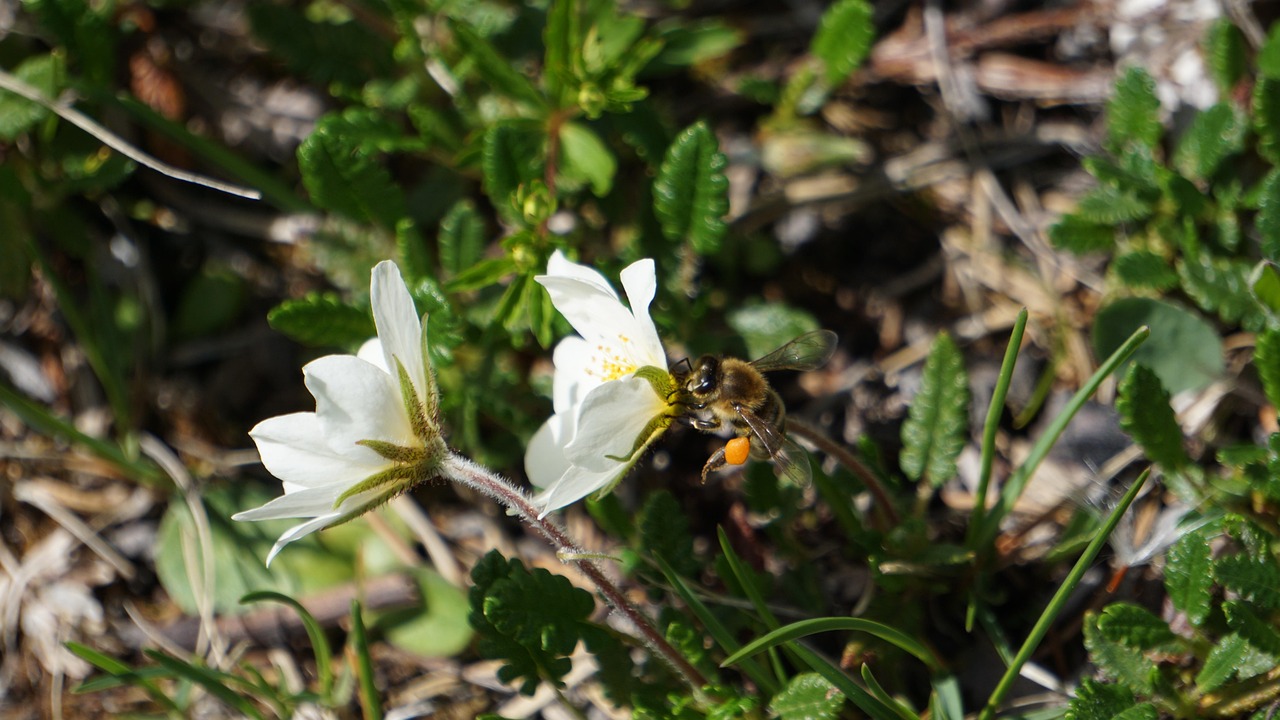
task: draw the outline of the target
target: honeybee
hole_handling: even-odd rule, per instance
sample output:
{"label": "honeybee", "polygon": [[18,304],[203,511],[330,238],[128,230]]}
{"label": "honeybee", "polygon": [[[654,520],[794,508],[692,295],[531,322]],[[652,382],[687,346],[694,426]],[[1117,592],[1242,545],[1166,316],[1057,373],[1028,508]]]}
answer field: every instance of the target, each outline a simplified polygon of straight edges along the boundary
{"label": "honeybee", "polygon": [[[834,352],[838,338],[832,331],[820,330],[801,335],[757,360],[748,362],[737,358],[705,355],[690,365],[687,372],[677,376],[681,401],[687,409],[683,420],[699,431],[714,433],[727,427],[750,444],[749,456],[758,460],[772,460],[780,477],[797,485],[807,485],[811,480],[811,472],[805,451],[785,435],[785,408],[780,397],[762,373],[778,370],[813,370],[825,364]],[[742,440],[731,441],[727,446],[716,451],[703,467],[702,476],[704,483],[708,473],[729,464],[740,464],[746,461],[746,453],[741,452]]]}

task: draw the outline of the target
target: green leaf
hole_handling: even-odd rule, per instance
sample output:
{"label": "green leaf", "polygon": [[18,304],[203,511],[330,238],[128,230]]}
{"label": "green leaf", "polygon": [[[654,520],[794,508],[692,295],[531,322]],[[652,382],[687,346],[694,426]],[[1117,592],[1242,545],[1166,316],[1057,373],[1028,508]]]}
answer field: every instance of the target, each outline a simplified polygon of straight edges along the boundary
{"label": "green leaf", "polygon": [[421,657],[454,657],[469,646],[474,634],[472,627],[468,624],[469,602],[463,590],[453,585],[429,567],[416,567],[408,570],[418,586],[421,600],[412,606],[387,612],[378,613],[372,623],[372,627],[382,637],[395,646]]}
{"label": "green leaf", "polygon": [[517,120],[505,120],[492,125],[485,134],[482,155],[482,165],[484,188],[496,210],[510,221],[519,222],[522,216],[520,210],[514,206],[512,198],[520,186],[542,178],[545,166],[546,138],[542,128],[533,123]]}
{"label": "green leaf", "polygon": [[1200,693],[1208,693],[1218,688],[1235,674],[1249,648],[1247,642],[1238,634],[1233,632],[1221,638],[1211,649],[1202,668],[1195,678],[1197,689]]}
{"label": "green leaf", "polygon": [[688,241],[700,255],[715,252],[726,230],[723,218],[728,211],[728,181],[723,172],[728,163],[725,155],[719,151],[716,137],[704,122],[698,122],[682,131],[668,149],[654,184],[654,210],[665,236],[673,242]]}
{"label": "green leaf", "polygon": [[575,100],[571,95],[573,88],[573,63],[581,43],[580,21],[575,0],[552,0],[547,11],[547,21],[543,32],[544,52],[543,74],[548,93],[556,105],[563,106],[572,104]]}
{"label": "green leaf", "polygon": [[1144,365],[1134,363],[1120,384],[1116,407],[1120,417],[1121,428],[1141,446],[1148,458],[1164,467],[1167,471],[1178,471],[1190,462],[1182,444],[1183,436],[1170,405],[1170,395],[1163,387],[1155,373]]}
{"label": "green leaf", "polygon": [[865,632],[881,639],[914,656],[930,668],[939,668],[938,661],[927,647],[902,631],[886,624],[861,618],[841,617],[827,617],[804,620],[784,626],[757,638],[723,660],[720,666],[728,667],[773,647],[814,634],[833,631]]}
{"label": "green leaf", "polygon": [[912,401],[908,417],[901,430],[903,446],[900,457],[901,469],[910,479],[918,481],[927,478],[936,487],[955,476],[956,470],[955,462],[967,438],[969,399],[968,379],[962,355],[949,335],[942,333],[934,342],[924,368],[920,389]]}
{"label": "green leaf", "polygon": [[1174,156],[1174,164],[1185,176],[1207,180],[1215,173],[1224,160],[1242,152],[1248,125],[1245,118],[1232,104],[1223,102],[1215,105],[1203,111],[1196,116],[1182,137]]}
{"label": "green leaf", "polygon": [[1080,255],[1095,252],[1110,251],[1115,245],[1116,232],[1113,226],[1088,220],[1078,214],[1069,214],[1063,216],[1060,220],[1049,228],[1049,238],[1054,247]]}
{"label": "green leaf", "polygon": [[1204,623],[1210,612],[1213,588],[1212,564],[1212,551],[1206,537],[1201,532],[1195,532],[1183,536],[1168,550],[1164,578],[1165,587],[1170,599],[1176,608],[1185,613],[1192,624],[1198,626]]}
{"label": "green leaf", "polygon": [[598,197],[603,197],[609,193],[617,170],[617,161],[613,154],[595,132],[582,124],[569,122],[562,125],[560,130],[561,164],[560,171],[564,177],[578,183],[585,182],[590,185],[592,193]]}
{"label": "green leaf", "polygon": [[1133,288],[1146,288],[1158,290],[1167,290],[1178,285],[1178,275],[1165,257],[1155,252],[1142,250],[1119,255],[1113,261],[1110,268],[1125,286]]}
{"label": "green leaf", "polygon": [[[1280,262],[1280,168],[1269,173],[1263,181],[1259,189],[1258,200],[1258,212],[1255,221],[1256,228],[1261,241],[1263,257],[1274,262]],[[1280,93],[1280,83],[1276,83],[1276,90]]]}
{"label": "green leaf", "polygon": [[91,86],[114,88],[115,60],[117,56],[115,45],[120,33],[115,16],[118,7],[113,3],[99,3],[86,0],[23,0],[23,9],[37,19],[41,27],[67,47],[66,56],[75,59],[78,68]]}
{"label": "green leaf", "polygon": [[1075,697],[1071,699],[1064,716],[1066,720],[1112,720],[1117,715],[1134,707],[1133,692],[1120,685],[1102,683],[1086,677],[1081,682]]}
{"label": "green leaf", "polygon": [[726,319],[728,324],[744,340],[748,357],[760,358],[805,333],[819,329],[818,321],[807,311],[776,302],[750,303],[730,311]]}
{"label": "green leaf", "polygon": [[644,75],[649,76],[671,73],[725,55],[745,41],[745,33],[740,29],[728,24],[718,18],[706,18],[695,22],[679,21],[664,21],[655,28],[654,35],[662,44],[661,50],[643,69]]}
{"label": "green leaf", "polygon": [[357,221],[377,224],[391,230],[406,213],[403,195],[387,170],[381,166],[375,152],[363,146],[360,140],[360,126],[347,117],[330,114],[321,119],[313,133],[299,146],[297,153],[302,179],[314,203],[319,207],[348,217]]}
{"label": "green leaf", "polygon": [[527,77],[517,71],[507,59],[503,57],[491,43],[467,23],[450,18],[449,27],[461,50],[471,62],[485,85],[510,98],[527,103],[538,108],[545,107],[545,100],[540,92]]}
{"label": "green leaf", "polygon": [[156,650],[147,649],[144,654],[176,676],[191,682],[199,686],[228,707],[236,711],[239,716],[260,720],[264,717],[249,699],[231,686],[238,684],[237,678],[221,671],[178,659]]}
{"label": "green leaf", "polygon": [[1102,635],[1109,640],[1140,650],[1153,650],[1169,643],[1175,642],[1177,638],[1166,623],[1146,609],[1129,603],[1113,603],[1105,608],[1098,618],[1098,628]]}
{"label": "green leaf", "polygon": [[[45,54],[25,59],[13,72],[14,76],[39,91],[48,99],[56,99],[66,81],[65,64],[60,54]],[[29,129],[48,115],[48,110],[43,106],[7,91],[0,90],[0,140],[12,140]]]}
{"label": "green leaf", "polygon": [[171,331],[175,339],[189,340],[208,336],[231,327],[243,309],[246,293],[244,281],[239,275],[225,268],[215,267],[207,263],[184,289],[171,322]]}
{"label": "green leaf", "polygon": [[864,0],[837,0],[824,12],[810,46],[810,52],[823,62],[825,79],[828,85],[834,86],[840,84],[865,58],[870,50],[875,32],[872,6]]}
{"label": "green leaf", "polygon": [[1229,18],[1223,17],[1215,21],[1207,33],[1205,43],[1205,59],[1221,93],[1225,96],[1234,88],[1245,71],[1247,62],[1244,36]]}
{"label": "green leaf", "polygon": [[1257,336],[1254,360],[1254,364],[1262,383],[1266,395],[1273,408],[1280,408],[1280,329],[1272,325]]}
{"label": "green leaf", "polygon": [[402,218],[396,225],[395,234],[398,263],[408,284],[433,276],[433,265],[427,244],[414,221],[409,218]]}
{"label": "green leaf", "polygon": [[1223,353],[1220,339],[1215,329],[1201,318],[1175,305],[1147,298],[1124,298],[1102,308],[1095,317],[1093,343],[1097,357],[1107,357],[1138,328],[1144,325],[1151,327],[1150,338],[1134,352],[1131,362],[1147,366],[1156,374],[1164,388],[1173,394],[1190,389],[1199,389],[1218,379],[1224,371]]}
{"label": "green leaf", "polygon": [[648,556],[662,556],[676,572],[683,576],[691,577],[697,574],[702,565],[694,550],[688,520],[679,504],[671,493],[664,489],[649,495],[639,517],[639,538],[641,547]]}
{"label": "green leaf", "polygon": [[1087,222],[1112,226],[1145,219],[1153,214],[1153,204],[1130,189],[1108,185],[1103,185],[1094,189],[1081,199],[1074,213]]}
{"label": "green leaf", "polygon": [[507,560],[495,550],[484,556],[472,570],[473,586],[470,591],[470,622],[480,635],[478,650],[483,657],[504,660],[497,677],[505,684],[521,680],[520,691],[531,696],[542,680],[558,684],[572,667],[568,657],[580,639],[581,626],[594,608],[593,597],[586,591],[573,587],[567,579],[540,568],[528,571],[518,559]]}
{"label": "green leaf", "polygon": [[1155,82],[1145,70],[1136,65],[1128,68],[1117,82],[1114,94],[1107,104],[1108,148],[1117,153],[1128,145],[1133,144],[1153,148],[1159,140],[1162,130],[1159,118],[1160,104],[1155,92]]}
{"label": "green leaf", "polygon": [[333,678],[332,665],[332,653],[324,629],[311,613],[297,600],[285,594],[272,591],[260,591],[247,594],[240,599],[240,604],[247,604],[266,601],[278,602],[289,606],[299,617],[304,627],[313,650],[317,672],[319,679],[321,696],[327,698],[332,689]]}
{"label": "green leaf", "polygon": [[837,717],[844,702],[844,695],[819,674],[811,672],[797,674],[770,702],[769,710],[781,720],[831,720]]}
{"label": "green leaf", "polygon": [[1280,25],[1272,24],[1267,39],[1259,50],[1256,62],[1259,74],[1263,77],[1274,80],[1280,80]]}
{"label": "green leaf", "polygon": [[1155,706],[1150,703],[1141,703],[1130,708],[1114,716],[1113,720],[1158,720],[1159,714]]}
{"label": "green leaf", "polygon": [[1272,319],[1280,318],[1280,267],[1270,261],[1263,260],[1256,265],[1251,273],[1249,282],[1251,291],[1259,303]]}
{"label": "green leaf", "polygon": [[1205,311],[1216,313],[1220,319],[1229,324],[1239,324],[1247,330],[1259,330],[1265,323],[1265,312],[1252,292],[1249,279],[1253,269],[1251,263],[1242,260],[1202,257],[1185,257],[1178,264],[1178,270],[1183,290]]}
{"label": "green leaf", "polygon": [[1280,568],[1273,557],[1268,556],[1264,559],[1243,554],[1236,554],[1217,559],[1213,564],[1214,576],[1222,586],[1239,594],[1242,598],[1253,601],[1270,610],[1280,609]]}
{"label": "green leaf", "polygon": [[485,259],[478,262],[456,276],[445,285],[446,291],[453,293],[477,289],[493,285],[503,278],[515,272],[517,268],[515,261],[507,257]]}
{"label": "green leaf", "polygon": [[381,35],[355,21],[313,21],[295,7],[273,3],[250,3],[247,8],[251,29],[269,52],[283,59],[293,71],[322,86],[333,83],[357,88],[371,79],[390,75],[395,66],[390,45]]}
{"label": "green leaf", "polygon": [[382,720],[383,716],[382,712],[381,695],[378,690],[371,653],[360,600],[352,598],[350,607],[351,619],[350,648],[355,658],[355,673],[358,679],[359,698],[365,720]]}
{"label": "green leaf", "polygon": [[1137,695],[1150,695],[1154,688],[1154,679],[1157,671],[1155,663],[1143,655],[1140,651],[1106,638],[1098,628],[1097,615],[1090,613],[1086,618],[1083,629],[1085,646],[1088,650],[1091,661],[1100,668],[1105,675],[1115,680]]}
{"label": "green leaf", "polygon": [[1228,600],[1223,603],[1223,609],[1229,626],[1258,650],[1273,656],[1280,657],[1280,634],[1275,625],[1260,616],[1246,603],[1236,600]]}
{"label": "green leaf", "polygon": [[442,269],[447,276],[455,276],[472,267],[483,257],[486,240],[486,230],[484,221],[477,212],[473,202],[469,199],[464,199],[455,203],[440,221],[437,241]]}
{"label": "green leaf", "polygon": [[1257,147],[1260,155],[1273,164],[1280,163],[1280,80],[1261,77],[1255,83],[1252,96],[1252,113],[1254,129],[1258,136]]}
{"label": "green leaf", "polygon": [[304,344],[315,346],[329,346],[336,347],[353,346],[376,335],[376,329],[368,311],[350,306],[333,293],[312,293],[300,299],[286,300],[268,313],[268,323],[275,329]]}

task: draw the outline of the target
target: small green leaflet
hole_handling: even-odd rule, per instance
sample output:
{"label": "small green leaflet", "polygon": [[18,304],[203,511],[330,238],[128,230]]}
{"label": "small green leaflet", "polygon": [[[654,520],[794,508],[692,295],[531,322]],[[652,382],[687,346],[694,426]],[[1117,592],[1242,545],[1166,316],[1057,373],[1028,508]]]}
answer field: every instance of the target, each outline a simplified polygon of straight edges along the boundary
{"label": "small green leaflet", "polygon": [[955,462],[965,443],[968,425],[969,389],[963,359],[953,340],[947,334],[940,334],[934,343],[924,367],[921,388],[912,401],[909,417],[900,430],[904,446],[899,459],[903,471],[910,479],[918,481],[926,477],[935,487],[956,476]]}
{"label": "small green leaflet", "polygon": [[1177,471],[1190,462],[1182,445],[1182,433],[1170,405],[1170,397],[1153,371],[1143,365],[1135,363],[1121,382],[1116,403],[1122,429],[1137,441],[1149,458],[1169,471]]}
{"label": "small green leaflet", "polygon": [[[1261,241],[1263,256],[1268,260],[1280,263],[1280,170],[1273,169],[1261,183],[1258,196],[1258,213],[1255,220],[1255,225]],[[1274,88],[1280,95],[1280,82]]]}
{"label": "small green leaflet", "polygon": [[1266,396],[1274,408],[1280,408],[1280,328],[1269,327],[1257,336],[1254,360],[1254,364],[1262,383]]}
{"label": "small green leaflet", "polygon": [[510,61],[503,57],[493,45],[472,27],[464,22],[456,19],[450,19],[449,26],[455,40],[485,85],[512,99],[521,101],[539,108],[545,107],[545,100],[542,95],[528,78],[515,70]]}
{"label": "small green leaflet", "polygon": [[485,243],[485,225],[471,200],[463,199],[454,204],[440,221],[437,241],[442,269],[447,276],[455,276],[467,270],[480,261],[483,256]]}
{"label": "small green leaflet", "polygon": [[865,58],[870,49],[874,37],[873,8],[864,0],[838,0],[824,12],[810,46],[810,52],[816,57],[823,61],[825,78],[828,84],[833,86],[842,82]]}
{"label": "small green leaflet", "polygon": [[1111,225],[1091,221],[1078,214],[1069,214],[1064,216],[1056,223],[1049,228],[1049,238],[1054,247],[1080,255],[1092,252],[1108,251],[1115,245],[1116,231]]}
{"label": "small green leaflet", "polygon": [[1243,149],[1248,123],[1240,112],[1230,103],[1218,103],[1197,115],[1182,137],[1174,156],[1174,166],[1188,177],[1207,179],[1213,175],[1225,159],[1239,153]]}
{"label": "small green leaflet", "polygon": [[[48,54],[27,58],[13,72],[14,76],[42,93],[51,100],[57,97],[66,80],[64,59],[58,54]],[[0,91],[0,140],[11,140],[25,132],[48,114],[48,110],[44,107],[8,91]]]}
{"label": "small green leaflet", "polygon": [[491,126],[485,134],[482,153],[482,167],[484,188],[496,210],[509,220],[519,221],[523,215],[513,202],[512,196],[521,185],[542,179],[546,150],[546,136],[537,123],[519,120],[503,120]]}
{"label": "small green leaflet", "polygon": [[1160,103],[1155,93],[1155,82],[1147,72],[1138,66],[1131,66],[1117,82],[1113,96],[1107,105],[1108,146],[1115,153],[1132,143],[1147,147],[1154,147],[1160,138],[1162,129],[1159,118]]}
{"label": "small green leaflet", "polygon": [[342,116],[330,114],[321,119],[316,129],[298,148],[297,155],[303,181],[314,203],[320,208],[346,216],[353,220],[374,224],[390,229],[406,214],[403,195],[387,170],[380,165],[374,152],[362,146],[353,124]]}
{"label": "small green leaflet", "polygon": [[312,293],[302,298],[285,301],[268,312],[268,323],[275,329],[304,344],[315,346],[352,346],[376,335],[376,330],[368,312],[348,305],[333,293]]}
{"label": "small green leaflet", "polygon": [[1110,640],[1141,650],[1154,650],[1166,644],[1174,642],[1177,638],[1166,623],[1143,607],[1128,603],[1113,603],[1105,608],[1098,619],[1098,627],[1103,636]]}
{"label": "small green leaflet", "polygon": [[1258,137],[1257,147],[1260,155],[1274,164],[1280,161],[1280,80],[1260,77],[1255,84],[1252,99],[1254,129]]}
{"label": "small green leaflet", "polygon": [[723,218],[728,211],[728,181],[724,174],[728,159],[719,150],[716,138],[706,123],[700,121],[682,131],[668,148],[654,184],[654,210],[665,236],[673,242],[688,241],[699,254],[715,253],[726,230]]}
{"label": "small green leaflet", "polygon": [[1213,585],[1211,549],[1207,539],[1199,531],[1182,536],[1167,552],[1164,579],[1165,588],[1174,606],[1186,614],[1193,625],[1200,626],[1208,617],[1211,605]]}
{"label": "small green leaflet", "polygon": [[1229,18],[1223,17],[1215,21],[1206,36],[1204,51],[1206,61],[1219,88],[1224,96],[1229,94],[1246,70],[1246,48],[1243,35]]}
{"label": "small green leaflet", "polygon": [[769,710],[781,720],[829,720],[837,717],[840,710],[844,703],[844,696],[819,674],[812,672],[797,674],[769,703]]}
{"label": "small green leaflet", "polygon": [[1212,648],[1203,666],[1195,679],[1198,690],[1203,693],[1212,692],[1232,677],[1243,660],[1249,644],[1238,634],[1233,632],[1222,638]]}
{"label": "small green leaflet", "polygon": [[1105,675],[1115,680],[1136,694],[1149,695],[1154,687],[1155,663],[1146,657],[1139,651],[1106,638],[1098,628],[1096,615],[1090,613],[1084,624],[1084,639],[1091,661],[1099,667]]}
{"label": "small green leaflet", "polygon": [[1266,40],[1259,52],[1256,60],[1259,74],[1263,77],[1275,80],[1280,80],[1280,25],[1273,24]]}
{"label": "small green leaflet", "polygon": [[1225,588],[1235,591],[1243,598],[1252,600],[1267,609],[1280,609],[1280,567],[1273,556],[1268,555],[1265,559],[1251,557],[1241,553],[1220,558],[1214,562],[1214,575]]}
{"label": "small green leaflet", "polygon": [[1122,686],[1102,683],[1086,677],[1077,690],[1076,697],[1072,698],[1065,714],[1066,720],[1111,720],[1120,713],[1134,707],[1134,700],[1132,692]]}
{"label": "small green leaflet", "polygon": [[582,124],[570,122],[561,126],[560,133],[561,164],[560,171],[563,177],[577,183],[587,182],[595,196],[603,197],[609,193],[617,170],[617,160],[607,146],[594,131]]}

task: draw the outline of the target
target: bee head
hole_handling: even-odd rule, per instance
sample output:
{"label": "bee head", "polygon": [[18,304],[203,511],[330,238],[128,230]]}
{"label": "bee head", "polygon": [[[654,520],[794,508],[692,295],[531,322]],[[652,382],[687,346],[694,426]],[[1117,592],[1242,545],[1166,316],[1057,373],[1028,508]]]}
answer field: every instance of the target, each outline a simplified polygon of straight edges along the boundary
{"label": "bee head", "polygon": [[720,375],[720,361],[716,356],[704,355],[694,364],[693,369],[686,382],[686,390],[696,397],[704,397],[713,391],[719,383]]}

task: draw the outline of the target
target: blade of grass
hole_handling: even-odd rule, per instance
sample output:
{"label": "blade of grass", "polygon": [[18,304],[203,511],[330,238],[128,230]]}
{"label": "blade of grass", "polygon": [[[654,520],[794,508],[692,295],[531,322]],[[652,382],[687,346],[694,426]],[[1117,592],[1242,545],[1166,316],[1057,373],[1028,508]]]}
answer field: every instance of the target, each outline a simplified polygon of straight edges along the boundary
{"label": "blade of grass", "polygon": [[864,682],[867,686],[869,692],[881,702],[895,712],[901,720],[920,720],[918,715],[892,697],[875,678],[869,665],[863,664],[861,668],[861,674]]}
{"label": "blade of grass", "polygon": [[[732,653],[740,646],[728,630],[665,560],[660,554],[655,554],[654,559],[668,582],[689,608],[695,614],[718,645],[727,653]],[[776,687],[773,680],[765,670],[756,663],[742,665],[742,670],[755,682],[762,687]],[[719,682],[714,678],[708,678],[712,683]]]}
{"label": "blade of grass", "polygon": [[1088,546],[1050,601],[979,715],[979,720],[990,720],[1018,677],[1021,667],[1026,663],[1049,630],[1074,590],[1145,483],[1150,473],[1149,467],[1136,480],[1107,519],[1104,525]]}
{"label": "blade of grass", "polygon": [[934,676],[931,682],[933,689],[930,701],[930,713],[932,720],[963,720],[964,715],[960,684],[955,675]]}
{"label": "blade of grass", "polygon": [[245,682],[226,673],[195,665],[154,650],[145,650],[146,656],[159,664],[176,676],[184,678],[201,687],[224,704],[247,717],[264,720],[258,709],[245,697],[228,686],[229,682],[239,683]]}
{"label": "blade of grass", "polygon": [[983,523],[986,512],[986,499],[996,450],[995,443],[1009,387],[1011,383],[1028,317],[1028,310],[1024,307],[1016,318],[985,420],[981,451],[981,462],[975,501],[967,533],[966,544],[970,549],[974,548],[975,535]]}
{"label": "blade of grass", "polygon": [[821,675],[844,694],[855,706],[876,720],[902,720],[893,709],[883,704],[880,700],[863,688],[855,683],[853,679],[835,665],[803,646],[795,643],[793,650],[810,668]]}
{"label": "blade of grass", "polygon": [[804,620],[779,628],[749,643],[723,661],[722,666],[733,664],[779,644],[822,632],[844,630],[864,632],[880,638],[921,660],[931,670],[938,670],[942,665],[925,646],[899,630],[881,623],[860,618],[840,617],[829,617]]}
{"label": "blade of grass", "polygon": [[295,610],[303,623],[313,648],[320,687],[320,696],[326,700],[330,699],[333,684],[332,661],[331,650],[323,629],[311,613],[296,599],[275,591],[259,591],[247,594],[239,599],[240,604],[246,604],[264,601],[273,601],[288,605]]}
{"label": "blade of grass", "polygon": [[[186,717],[180,706],[149,679],[151,672],[145,676],[122,662],[79,643],[67,642],[66,647],[77,656],[105,672],[130,684],[140,688],[170,715],[177,718]],[[78,688],[76,692],[88,692]]]}
{"label": "blade of grass", "polygon": [[1065,408],[1054,420],[1032,448],[1027,458],[1015,471],[1002,489],[997,503],[983,519],[983,525],[973,535],[973,541],[968,545],[980,562],[988,556],[999,530],[1000,523],[1011,510],[1040,463],[1047,455],[1069,423],[1106,378],[1124,362],[1150,334],[1150,328],[1143,326],[1133,333],[1099,368],[1075,394]]}
{"label": "blade of grass", "polygon": [[[768,607],[756,584],[751,581],[750,575],[739,557],[730,545],[728,537],[721,526],[717,526],[717,532],[722,551],[738,583],[751,602],[757,613],[759,618],[770,630],[775,629],[780,625],[776,617]],[[781,679],[786,676],[779,673],[776,662],[774,662],[775,676],[779,681],[771,687],[764,689],[770,694],[776,693]]]}
{"label": "blade of grass", "polygon": [[383,715],[375,682],[373,664],[369,651],[364,623],[362,619],[361,606],[359,600],[353,600],[351,605],[352,625],[350,650],[355,654],[361,701],[363,720],[382,720]]}

